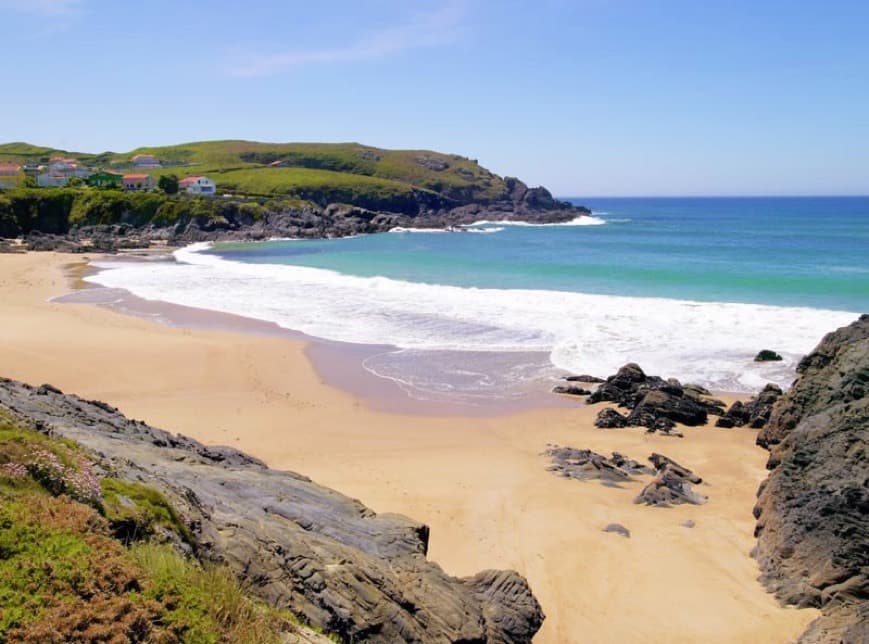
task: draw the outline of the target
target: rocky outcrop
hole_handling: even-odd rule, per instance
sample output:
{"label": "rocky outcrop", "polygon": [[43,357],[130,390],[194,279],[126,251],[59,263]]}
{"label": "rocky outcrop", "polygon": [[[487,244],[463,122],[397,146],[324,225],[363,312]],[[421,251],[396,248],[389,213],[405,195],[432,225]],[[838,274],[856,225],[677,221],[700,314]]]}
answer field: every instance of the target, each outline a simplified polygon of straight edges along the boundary
{"label": "rocky outcrop", "polygon": [[609,458],[587,449],[579,449],[568,447],[550,446],[545,452],[551,459],[552,465],[547,469],[566,478],[582,480],[600,480],[603,484],[612,486],[634,481],[636,476],[645,475],[654,475],[652,481],[646,484],[633,503],[664,507],[685,503],[703,504],[708,498],[692,490],[691,484],[699,484],[704,481],[689,469],[669,458],[657,453],[650,454],[648,461],[652,463],[653,469],[614,451]]}
{"label": "rocky outcrop", "polygon": [[605,379],[594,376],[586,374],[580,375],[572,375],[564,377],[564,380],[568,382],[580,382],[594,384],[600,383],[604,382]]}
{"label": "rocky outcrop", "polygon": [[125,249],[147,248],[154,243],[176,246],[205,241],[259,241],[278,238],[321,239],[387,232],[394,228],[442,228],[461,231],[461,227],[482,220],[518,220],[536,223],[555,223],[564,222],[589,213],[587,209],[555,201],[552,208],[540,206],[531,207],[525,202],[500,201],[489,203],[475,203],[459,206],[439,200],[428,203],[432,198],[428,193],[419,193],[407,205],[407,211],[379,211],[356,205],[332,203],[319,207],[313,205],[302,208],[261,209],[258,217],[247,216],[238,204],[226,203],[220,216],[196,217],[182,216],[172,225],[122,223],[73,227],[62,234],[35,230],[26,234],[25,245],[28,250],[70,252],[112,252]]}
{"label": "rocky outcrop", "polygon": [[708,397],[709,391],[696,385],[683,385],[674,378],[665,380],[657,376],[647,376],[637,364],[630,363],[625,365],[614,375],[606,379],[588,398],[587,403],[614,402],[619,406],[631,410],[624,418],[624,425],[619,425],[620,421],[613,411],[601,410],[596,423],[599,427],[642,426],[654,431],[671,433],[675,423],[694,426],[706,424],[709,414],[721,415],[725,403]]}
{"label": "rocky outcrop", "polygon": [[798,376],[792,388],[775,405],[768,423],[758,435],[757,443],[770,449],[769,478],[761,485],[755,510],[757,545],[753,553],[761,568],[761,581],[782,601],[792,605],[821,607],[823,615],[804,633],[801,642],[869,642],[869,458],[869,315],[864,315],[854,323],[827,335],[797,367]]}
{"label": "rocky outcrop", "polygon": [[655,477],[641,492],[634,501],[634,503],[666,507],[686,503],[699,505],[706,502],[707,497],[694,491],[690,484],[700,484],[704,480],[689,469],[669,458],[660,454],[654,453],[648,458],[657,473]]}
{"label": "rocky outcrop", "polygon": [[173,503],[196,538],[194,548],[198,558],[223,562],[249,583],[254,593],[273,604],[290,610],[304,621],[340,636],[343,641],[394,642],[529,642],[542,623],[543,614],[524,578],[514,572],[489,570],[463,580],[449,576],[426,558],[428,527],[401,515],[377,514],[360,503],[297,474],[270,470],[260,461],[232,448],[207,446],[126,418],[108,404],[67,395],[50,386],[35,388],[9,380],[0,380],[0,407],[37,430],[73,439],[93,454],[101,474],[146,484],[160,491]]}
{"label": "rocky outcrop", "polygon": [[570,447],[550,446],[544,453],[551,458],[552,465],[547,469],[566,478],[572,478],[580,480],[599,480],[605,483],[615,483],[631,481],[635,475],[654,473],[651,469],[630,458],[617,452],[613,452],[610,458],[587,449],[579,449]]}
{"label": "rocky outcrop", "polygon": [[747,402],[735,401],[731,406],[716,422],[716,426],[726,428],[748,426],[755,429],[759,429],[765,426],[769,419],[775,402],[782,396],[781,388],[771,383],[765,386],[763,390]]}
{"label": "rocky outcrop", "polygon": [[553,393],[575,396],[586,396],[591,394],[590,390],[580,387],[572,385],[558,385],[553,388]]}

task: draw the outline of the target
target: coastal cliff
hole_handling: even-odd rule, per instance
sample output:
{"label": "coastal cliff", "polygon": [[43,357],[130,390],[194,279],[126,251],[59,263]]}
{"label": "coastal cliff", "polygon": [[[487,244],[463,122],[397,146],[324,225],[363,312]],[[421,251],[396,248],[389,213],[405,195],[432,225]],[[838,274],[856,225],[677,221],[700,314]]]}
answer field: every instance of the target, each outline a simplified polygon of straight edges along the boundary
{"label": "coastal cliff", "polygon": [[545,187],[530,187],[515,177],[500,177],[470,158],[430,151],[386,150],[358,144],[274,144],[240,141],[214,141],[159,148],[144,148],[128,153],[80,154],[20,144],[0,144],[0,160],[35,166],[63,153],[70,163],[127,172],[142,151],[163,162],[146,171],[154,178],[179,178],[206,175],[217,184],[217,195],[208,197],[152,191],[123,191],[103,187],[19,188],[0,192],[0,238],[27,237],[27,247],[33,250],[113,250],[117,248],[146,247],[152,242],[167,242],[173,245],[208,240],[258,240],[279,237],[310,238],[337,237],[387,231],[395,227],[445,227],[465,225],[479,220],[516,220],[558,224],[591,213],[588,209],[555,199]]}
{"label": "coastal cliff", "polygon": [[144,485],[166,498],[179,518],[180,529],[164,537],[195,554],[197,560],[224,564],[249,586],[258,597],[345,641],[529,642],[545,618],[525,579],[513,571],[486,570],[463,580],[449,576],[426,558],[428,527],[403,516],[376,513],[355,501],[297,474],[270,470],[262,462],[232,448],[210,447],[127,418],[103,402],[82,400],[47,385],[37,388],[6,379],[0,380],[0,409],[4,416],[43,435],[72,440],[92,459],[95,476],[120,481],[119,485]]}
{"label": "coastal cliff", "polygon": [[759,433],[757,443],[770,450],[768,479],[761,485],[755,510],[757,546],[753,553],[762,570],[761,580],[783,603],[817,607],[823,612],[799,640],[807,644],[819,644],[828,642],[869,643],[869,444],[869,314],[856,321],[825,336],[819,345],[799,363],[795,385],[775,404],[769,422]]}

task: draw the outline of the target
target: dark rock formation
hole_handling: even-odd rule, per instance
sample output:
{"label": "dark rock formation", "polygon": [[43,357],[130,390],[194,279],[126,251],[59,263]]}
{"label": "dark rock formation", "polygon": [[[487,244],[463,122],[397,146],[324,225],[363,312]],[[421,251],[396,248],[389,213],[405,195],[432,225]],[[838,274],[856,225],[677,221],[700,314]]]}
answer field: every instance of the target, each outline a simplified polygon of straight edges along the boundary
{"label": "dark rock formation", "polygon": [[[623,426],[643,426],[655,431],[661,430],[665,433],[672,433],[673,423],[696,426],[705,424],[709,414],[721,415],[724,402],[708,398],[708,391],[696,385],[683,385],[676,379],[665,380],[656,376],[647,376],[638,365],[631,363],[625,365],[614,375],[606,379],[587,399],[590,404],[605,401],[610,401],[630,410]],[[611,412],[601,419],[602,411],[597,421],[611,424],[598,426],[616,427],[619,421]]]}
{"label": "dark rock formation", "polygon": [[343,641],[394,642],[530,642],[545,617],[525,580],[515,572],[490,570],[462,580],[446,575],[437,565],[426,560],[428,527],[403,516],[375,513],[358,502],[296,474],[271,470],[258,460],[228,447],[212,447],[127,419],[109,405],[62,394],[51,386],[36,388],[0,378],[0,406],[35,429],[73,439],[93,454],[102,473],[157,488],[172,502],[196,537],[196,556],[225,563],[250,584],[253,592],[275,605],[287,608],[307,622],[339,635]]}
{"label": "dark rock formation", "polygon": [[731,406],[716,422],[716,426],[727,428],[747,426],[757,429],[764,427],[769,419],[774,404],[782,395],[781,388],[772,383],[766,385],[762,391],[745,403],[738,401],[734,402]]}
{"label": "dark rock formation", "polygon": [[552,446],[544,453],[552,458],[552,464],[548,469],[565,477],[581,480],[600,480],[606,483],[616,483],[630,481],[634,475],[652,473],[651,469],[617,452],[613,452],[611,459],[590,450],[567,447]]}
{"label": "dark rock formation", "polygon": [[622,428],[628,426],[628,417],[611,408],[603,408],[598,414],[595,420],[595,426],[601,428]]}
{"label": "dark rock formation", "polygon": [[573,375],[564,377],[564,380],[568,382],[581,382],[593,384],[600,383],[604,382],[604,379],[595,376],[584,374],[580,375]]}
{"label": "dark rock formation", "polygon": [[798,377],[791,390],[775,404],[769,422],[758,435],[757,443],[770,449],[769,478],[761,485],[755,510],[757,545],[753,553],[761,568],[761,581],[783,602],[800,606],[820,607],[824,614],[809,627],[800,642],[869,642],[869,458],[869,315],[862,315],[859,320],[824,337],[816,349],[798,364]]}
{"label": "dark rock formation", "polygon": [[11,241],[0,239],[0,254],[7,253],[17,253],[24,252],[25,248]]}
{"label": "dark rock formation", "polygon": [[656,506],[666,506],[684,503],[703,504],[708,498],[693,491],[690,484],[700,484],[703,480],[687,468],[667,457],[656,453],[651,454],[648,460],[652,463],[654,470],[617,452],[613,452],[611,459],[590,450],[567,447],[552,446],[544,453],[552,458],[552,464],[548,469],[564,477],[582,480],[601,480],[604,484],[611,485],[633,481],[636,475],[655,475],[654,479],[645,486],[633,502]]}
{"label": "dark rock formation", "polygon": [[783,359],[782,356],[774,351],[767,349],[763,349],[757,354],[754,359],[755,362],[780,361]]}
{"label": "dark rock formation", "polygon": [[641,492],[633,502],[656,506],[667,506],[685,503],[702,504],[707,500],[705,496],[698,494],[691,488],[691,484],[702,484],[702,479],[687,468],[667,457],[654,452],[649,458],[657,472],[656,476]]}
{"label": "dark rock formation", "polygon": [[631,534],[629,529],[620,524],[616,523],[611,523],[606,526],[603,530],[605,532],[614,533],[626,538],[630,538]]}
{"label": "dark rock formation", "polygon": [[585,396],[591,394],[591,391],[580,387],[574,386],[568,386],[558,385],[553,388],[553,393],[577,396]]}

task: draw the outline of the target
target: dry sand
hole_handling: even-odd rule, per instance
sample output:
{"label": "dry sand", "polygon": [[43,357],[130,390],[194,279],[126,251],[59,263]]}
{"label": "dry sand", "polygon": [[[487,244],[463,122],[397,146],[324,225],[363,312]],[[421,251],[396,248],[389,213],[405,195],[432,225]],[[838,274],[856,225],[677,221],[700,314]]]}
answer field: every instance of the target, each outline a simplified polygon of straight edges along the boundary
{"label": "dry sand", "polygon": [[[91,305],[50,303],[47,299],[70,290],[65,266],[82,258],[48,254],[0,255],[0,375],[39,384],[47,381],[66,391],[116,404],[125,414],[206,442],[236,446],[263,459],[276,468],[294,470],[361,500],[379,512],[400,512],[431,525],[430,558],[458,577],[487,568],[514,568],[526,576],[548,616],[536,642],[789,642],[797,637],[818,612],[781,608],[756,580],[758,570],[749,553],[754,544],[752,509],[758,484],[765,476],[766,453],[755,446],[753,430],[685,429],[685,439],[650,436],[638,429],[604,431],[593,428],[591,408],[537,410],[500,417],[417,417],[372,411],[361,401],[322,383],[303,355],[303,342],[226,332],[174,329]],[[699,490],[710,497],[707,505],[661,509],[632,505],[640,483],[620,489],[560,478],[546,471],[548,460],[540,454],[549,443],[623,453],[640,460],[657,450],[693,469],[709,483]],[[612,521],[630,528],[630,540],[601,530]],[[697,523],[692,530],[680,525],[689,518]]]}

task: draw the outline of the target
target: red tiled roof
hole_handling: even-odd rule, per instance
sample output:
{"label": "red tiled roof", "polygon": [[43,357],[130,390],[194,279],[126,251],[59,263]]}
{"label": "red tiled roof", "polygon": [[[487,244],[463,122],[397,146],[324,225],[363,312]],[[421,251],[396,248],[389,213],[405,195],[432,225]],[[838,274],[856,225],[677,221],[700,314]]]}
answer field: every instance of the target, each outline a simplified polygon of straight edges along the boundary
{"label": "red tiled roof", "polygon": [[201,176],[193,176],[184,178],[179,181],[179,186],[185,187],[205,177]]}
{"label": "red tiled roof", "polygon": [[2,164],[0,167],[0,173],[17,173],[20,169],[20,167],[15,165],[9,164]]}

